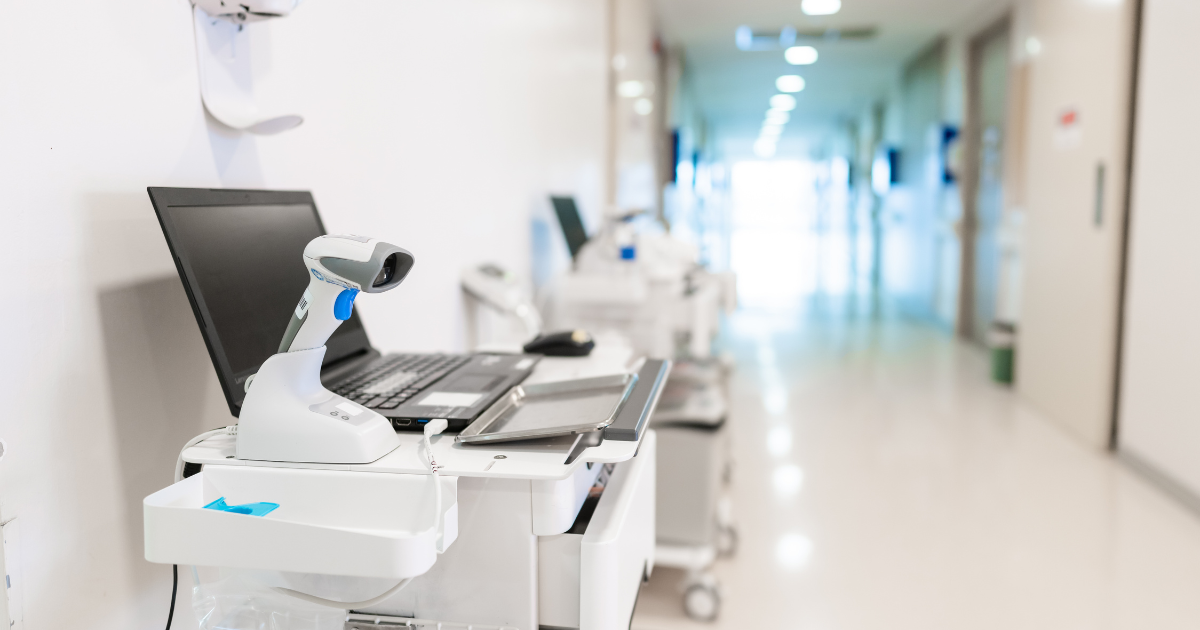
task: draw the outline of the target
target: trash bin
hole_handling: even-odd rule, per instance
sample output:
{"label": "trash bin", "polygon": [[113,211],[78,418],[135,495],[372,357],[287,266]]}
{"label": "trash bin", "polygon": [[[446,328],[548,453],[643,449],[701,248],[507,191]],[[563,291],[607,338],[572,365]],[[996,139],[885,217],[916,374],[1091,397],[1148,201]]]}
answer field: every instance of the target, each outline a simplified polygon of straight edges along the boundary
{"label": "trash bin", "polygon": [[1013,324],[1005,322],[994,322],[988,335],[991,355],[991,365],[992,379],[1000,383],[1009,384],[1013,383],[1016,330]]}

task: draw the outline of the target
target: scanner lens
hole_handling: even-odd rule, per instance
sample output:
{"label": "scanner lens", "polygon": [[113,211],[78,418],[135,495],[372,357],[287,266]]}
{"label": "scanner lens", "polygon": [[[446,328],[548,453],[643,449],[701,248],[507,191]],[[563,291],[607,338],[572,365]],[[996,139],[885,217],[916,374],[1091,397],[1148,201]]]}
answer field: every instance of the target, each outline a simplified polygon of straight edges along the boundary
{"label": "scanner lens", "polygon": [[371,285],[374,287],[379,287],[384,285],[391,281],[395,275],[397,263],[396,254],[390,254],[385,260],[381,269]]}

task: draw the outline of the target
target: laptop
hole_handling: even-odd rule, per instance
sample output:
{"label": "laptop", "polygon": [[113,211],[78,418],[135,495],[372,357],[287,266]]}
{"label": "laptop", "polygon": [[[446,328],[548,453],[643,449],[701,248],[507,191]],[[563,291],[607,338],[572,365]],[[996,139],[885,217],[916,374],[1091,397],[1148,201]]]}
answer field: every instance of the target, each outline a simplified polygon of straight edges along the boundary
{"label": "laptop", "polygon": [[578,254],[589,240],[574,198],[567,196],[551,196],[551,201],[568,246],[569,251],[573,260],[577,258]]}
{"label": "laptop", "polygon": [[[326,233],[310,192],[282,191],[166,188],[151,187],[148,191],[233,416],[238,416],[245,396],[245,381],[257,371],[265,360],[276,353],[296,303],[308,284],[308,273],[302,261],[302,251],[311,240]],[[539,355],[383,354],[371,345],[364,324],[355,312],[329,338],[320,380],[329,389],[388,417],[397,430],[417,430],[431,418],[447,418],[450,431],[461,431],[509,389],[529,376]]]}

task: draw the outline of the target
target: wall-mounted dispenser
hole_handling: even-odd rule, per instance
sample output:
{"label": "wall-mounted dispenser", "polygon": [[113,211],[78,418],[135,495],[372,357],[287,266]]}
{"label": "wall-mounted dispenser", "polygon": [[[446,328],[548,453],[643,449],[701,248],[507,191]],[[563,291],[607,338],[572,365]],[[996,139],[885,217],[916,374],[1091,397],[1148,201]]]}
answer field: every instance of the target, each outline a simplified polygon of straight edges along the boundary
{"label": "wall-mounted dispenser", "polygon": [[256,104],[253,91],[253,75],[251,61],[251,38],[255,27],[247,28],[248,23],[288,16],[302,0],[193,0],[193,14],[200,87],[204,106],[211,116],[223,124],[236,130],[265,135],[279,133],[300,125],[304,120],[299,114],[262,112]]}

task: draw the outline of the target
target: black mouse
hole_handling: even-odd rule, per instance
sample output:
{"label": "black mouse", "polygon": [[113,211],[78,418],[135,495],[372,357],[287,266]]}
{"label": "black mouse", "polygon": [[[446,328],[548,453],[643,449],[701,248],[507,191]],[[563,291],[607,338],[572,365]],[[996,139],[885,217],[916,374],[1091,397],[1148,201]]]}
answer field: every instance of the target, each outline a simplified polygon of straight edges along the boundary
{"label": "black mouse", "polygon": [[532,354],[540,354],[548,356],[562,356],[577,357],[588,356],[595,347],[595,343],[590,334],[583,330],[577,328],[576,330],[566,331],[540,335],[523,347],[524,352]]}

